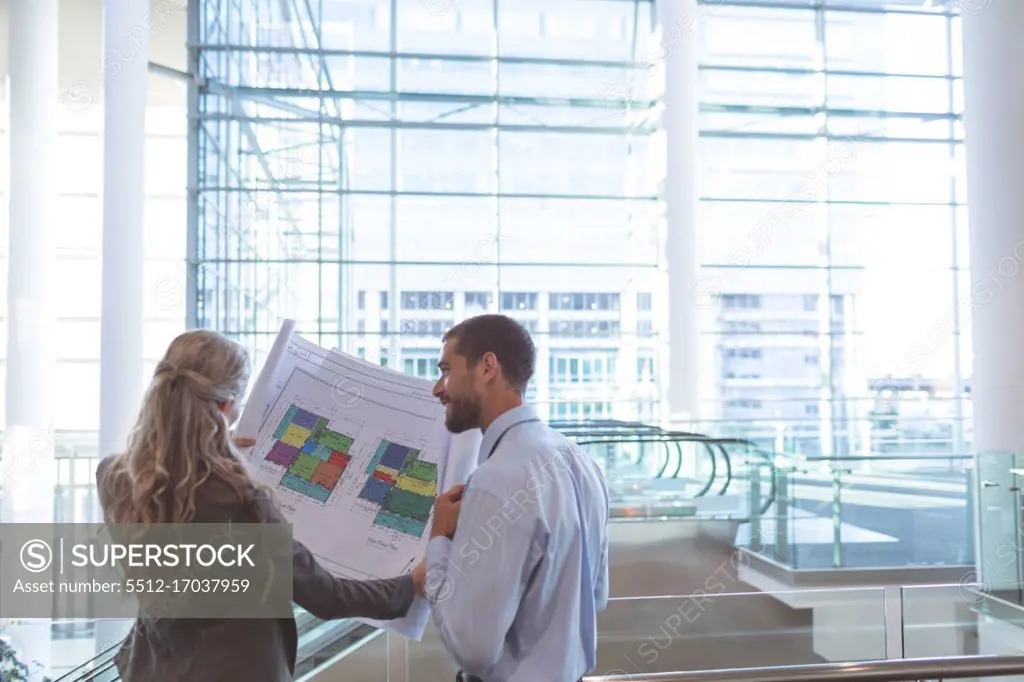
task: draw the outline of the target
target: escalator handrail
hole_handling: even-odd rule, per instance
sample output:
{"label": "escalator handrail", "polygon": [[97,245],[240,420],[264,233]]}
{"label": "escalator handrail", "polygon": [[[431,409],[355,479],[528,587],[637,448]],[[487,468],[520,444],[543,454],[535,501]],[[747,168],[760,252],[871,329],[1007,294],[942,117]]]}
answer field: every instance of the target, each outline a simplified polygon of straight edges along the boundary
{"label": "escalator handrail", "polygon": [[[724,496],[726,493],[733,480],[733,473],[730,455],[723,444],[716,444],[716,446],[722,454],[726,464],[725,481],[722,487],[718,493],[718,496]],[[714,446],[707,444],[709,448]]]}
{"label": "escalator handrail", "polygon": [[[725,495],[735,477],[732,472],[731,457],[724,445],[729,444],[741,444],[749,447],[749,452],[764,460],[770,471],[774,471],[774,455],[758,448],[751,442],[744,439],[719,439],[704,437],[695,437],[691,434],[675,434],[667,433],[647,434],[631,438],[620,438],[588,441],[590,440],[577,441],[579,445],[596,445],[614,443],[658,443],[701,442],[709,449],[716,444],[725,457],[727,469],[727,481],[717,495]],[[776,488],[775,477],[771,474],[769,492],[763,499],[761,506],[760,513],[766,513],[775,500]],[[662,477],[664,467],[657,477]],[[714,469],[711,476],[716,476]]]}
{"label": "escalator handrail", "polygon": [[[709,455],[711,462],[711,473],[704,487],[697,493],[696,497],[703,497],[712,487],[718,472],[718,467],[717,458],[709,445],[705,443],[704,446]],[[681,450],[680,441],[676,441],[676,447]]]}
{"label": "escalator handrail", "polygon": [[655,477],[658,478],[662,478],[664,475],[664,473],[667,468],[671,454],[669,448],[668,443],[662,440],[662,444],[664,447],[665,455],[662,462],[661,467]]}
{"label": "escalator handrail", "polygon": [[[675,447],[677,454],[676,467],[672,475],[672,479],[678,479],[680,471],[681,471],[683,462],[683,453],[682,448],[680,442],[676,441],[672,443]],[[712,476],[713,479],[713,473]]]}
{"label": "escalator handrail", "polygon": [[640,436],[632,439],[605,440],[595,441],[578,441],[577,444],[582,446],[587,445],[617,443],[636,443],[640,444],[649,443],[662,443],[669,454],[654,478],[663,478],[667,467],[671,451],[668,445],[675,444],[679,458],[679,465],[676,470],[676,476],[681,468],[682,456],[682,450],[679,446],[679,442],[702,442],[712,461],[712,469],[708,481],[702,489],[695,497],[703,496],[714,484],[714,480],[717,474],[717,467],[714,452],[708,443],[699,440],[691,441],[684,439],[667,439],[653,438]]}

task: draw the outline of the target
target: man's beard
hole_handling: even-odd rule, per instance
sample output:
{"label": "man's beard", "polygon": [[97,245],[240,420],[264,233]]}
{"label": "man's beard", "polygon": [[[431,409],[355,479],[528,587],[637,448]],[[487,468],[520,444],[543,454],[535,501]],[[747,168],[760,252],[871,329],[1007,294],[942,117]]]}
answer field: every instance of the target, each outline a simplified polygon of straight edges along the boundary
{"label": "man's beard", "polygon": [[465,400],[457,401],[453,400],[448,403],[451,409],[450,414],[446,414],[445,426],[452,434],[458,434],[474,428],[478,428],[480,424],[482,408],[479,402],[471,400]]}

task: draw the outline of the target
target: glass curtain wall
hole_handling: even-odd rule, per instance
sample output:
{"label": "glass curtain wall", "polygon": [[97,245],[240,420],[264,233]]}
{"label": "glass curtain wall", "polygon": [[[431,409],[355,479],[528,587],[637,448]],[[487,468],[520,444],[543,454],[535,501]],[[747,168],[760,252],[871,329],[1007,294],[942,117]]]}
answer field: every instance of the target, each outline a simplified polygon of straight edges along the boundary
{"label": "glass curtain wall", "polygon": [[422,377],[433,377],[442,333],[457,321],[482,312],[508,312],[528,326],[538,346],[537,374],[530,395],[550,418],[654,418],[657,402],[655,305],[659,259],[657,175],[646,161],[653,124],[607,92],[608,85],[630,80],[638,37],[652,33],[653,7],[641,0],[208,0],[197,4],[192,36],[199,73],[207,85],[192,96],[200,127],[192,148],[195,168],[193,324],[220,329],[252,348],[260,362],[283,318],[293,318],[307,338]]}
{"label": "glass curtain wall", "polygon": [[[194,247],[191,323],[222,329],[262,356],[285,316],[311,338],[405,372],[432,378],[441,334],[456,321],[487,310],[513,314],[533,332],[540,352],[531,396],[550,418],[659,419],[667,325],[657,312],[663,299],[660,185],[666,151],[657,147],[658,109],[648,56],[659,37],[654,4],[637,0],[207,0],[198,4],[192,32],[198,71],[207,84],[191,103],[202,125],[192,147],[197,189],[190,230]],[[711,0],[699,4],[700,149],[695,164],[701,198],[698,231],[702,277],[716,283],[700,318],[715,388],[704,404],[708,432],[752,437],[768,447],[808,454],[965,452],[970,443],[967,223],[962,148],[959,19],[953,9],[914,2]]]}
{"label": "glass curtain wall", "polygon": [[701,5],[700,238],[703,276],[716,282],[712,314],[704,325],[705,346],[715,348],[717,391],[707,411],[719,421],[716,431],[751,436],[767,446],[814,455],[965,452],[969,444],[970,317],[962,116],[960,19],[940,2],[859,0],[803,2],[713,0]]}

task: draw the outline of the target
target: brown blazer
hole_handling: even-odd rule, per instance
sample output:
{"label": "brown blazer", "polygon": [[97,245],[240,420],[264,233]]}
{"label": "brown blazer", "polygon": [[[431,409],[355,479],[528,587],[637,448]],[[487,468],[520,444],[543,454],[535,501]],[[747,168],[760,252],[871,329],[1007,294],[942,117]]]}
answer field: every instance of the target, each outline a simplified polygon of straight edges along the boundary
{"label": "brown blazer", "polygon": [[[114,659],[124,682],[291,682],[296,663],[298,638],[295,619],[150,619],[140,616]],[[320,566],[309,549],[297,540],[293,542],[293,600],[302,607],[322,620],[357,617],[385,620],[405,616],[416,595],[410,575],[390,579],[359,581],[334,577]],[[220,481],[209,481],[197,491],[195,523],[252,523],[257,520],[252,511],[240,504],[232,491]],[[262,491],[257,498],[257,503],[268,522],[282,522],[282,515]],[[109,457],[100,462],[96,475],[98,485],[110,461]],[[109,503],[100,486],[100,501],[105,518]]]}

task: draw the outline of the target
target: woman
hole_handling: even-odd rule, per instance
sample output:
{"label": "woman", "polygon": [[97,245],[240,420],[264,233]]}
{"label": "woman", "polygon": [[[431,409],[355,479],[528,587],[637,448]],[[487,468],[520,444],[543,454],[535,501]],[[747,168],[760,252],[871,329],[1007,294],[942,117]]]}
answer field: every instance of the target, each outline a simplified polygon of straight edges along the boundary
{"label": "woman", "polygon": [[[265,488],[255,485],[231,446],[230,427],[238,417],[239,403],[249,379],[249,359],[243,348],[211,330],[193,330],[176,337],[157,367],[126,451],[103,459],[97,470],[97,486],[107,524],[282,522],[282,518]],[[297,631],[294,619],[154,619],[141,614],[116,657],[117,668],[126,682],[212,681],[285,682],[293,679],[297,647]],[[296,540],[293,544],[293,601],[323,620],[350,617],[389,619],[405,616],[422,583],[423,567],[408,575],[385,580],[356,581],[337,578],[325,571],[306,547]]]}

